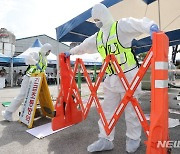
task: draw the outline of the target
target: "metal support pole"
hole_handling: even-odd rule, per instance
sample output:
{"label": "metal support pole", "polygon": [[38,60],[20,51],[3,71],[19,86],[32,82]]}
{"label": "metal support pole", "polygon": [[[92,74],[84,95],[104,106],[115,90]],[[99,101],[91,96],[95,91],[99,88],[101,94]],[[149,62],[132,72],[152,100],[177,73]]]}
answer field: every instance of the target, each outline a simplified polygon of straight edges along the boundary
{"label": "metal support pole", "polygon": [[94,68],[94,83],[96,80],[97,74],[96,70],[97,72],[97,68],[95,63]]}
{"label": "metal support pole", "polygon": [[78,66],[78,88],[81,96],[81,79],[80,66]]}

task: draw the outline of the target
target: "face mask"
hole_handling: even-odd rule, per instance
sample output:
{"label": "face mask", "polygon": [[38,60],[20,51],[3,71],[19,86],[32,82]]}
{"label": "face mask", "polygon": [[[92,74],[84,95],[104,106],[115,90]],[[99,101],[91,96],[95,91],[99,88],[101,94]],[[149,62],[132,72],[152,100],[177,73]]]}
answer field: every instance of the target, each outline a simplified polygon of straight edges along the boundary
{"label": "face mask", "polygon": [[104,24],[100,21],[99,21],[95,23],[98,28],[101,28],[103,25]]}

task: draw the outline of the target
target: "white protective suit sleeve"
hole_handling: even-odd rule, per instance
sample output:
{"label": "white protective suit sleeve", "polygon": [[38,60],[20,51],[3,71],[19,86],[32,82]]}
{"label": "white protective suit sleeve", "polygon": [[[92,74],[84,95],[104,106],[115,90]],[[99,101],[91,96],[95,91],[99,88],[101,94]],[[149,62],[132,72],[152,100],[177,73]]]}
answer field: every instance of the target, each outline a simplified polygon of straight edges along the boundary
{"label": "white protective suit sleeve", "polygon": [[118,34],[118,38],[120,42],[123,45],[121,46],[127,47],[131,47],[131,43],[133,39],[145,33],[148,34],[150,33],[150,28],[152,24],[155,24],[154,21],[151,20],[145,17],[141,19],[137,19],[130,17],[128,18],[122,18],[122,19],[118,21],[118,31],[117,29]]}
{"label": "white protective suit sleeve", "polygon": [[[136,19],[131,17],[129,18],[122,18],[122,19],[118,21],[118,29],[117,27],[118,38],[123,47],[131,47],[132,40],[137,37],[144,33],[149,34],[150,32],[150,26],[153,24],[155,24],[155,22],[145,17],[141,19]],[[96,43],[96,39],[97,33],[95,33],[95,34],[86,39],[79,45],[71,49],[70,52],[72,55],[77,54],[92,53],[96,53],[97,51]],[[105,38],[106,40],[106,37]]]}
{"label": "white protective suit sleeve", "polygon": [[76,54],[81,55],[79,54],[90,53],[88,54],[96,53],[97,51],[96,43],[96,39],[97,33],[95,33],[95,34],[86,39],[79,45],[75,47],[70,50],[70,54],[74,55]]}
{"label": "white protective suit sleeve", "polygon": [[26,65],[36,65],[38,62],[39,58],[39,54],[37,52],[33,52],[29,54],[29,55],[25,57],[25,61]]}

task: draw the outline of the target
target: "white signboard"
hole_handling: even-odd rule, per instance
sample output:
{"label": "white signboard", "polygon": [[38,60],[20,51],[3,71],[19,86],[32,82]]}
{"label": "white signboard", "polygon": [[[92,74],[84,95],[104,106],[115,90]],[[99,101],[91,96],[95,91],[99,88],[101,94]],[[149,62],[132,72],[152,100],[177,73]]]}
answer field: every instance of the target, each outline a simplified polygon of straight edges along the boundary
{"label": "white signboard", "polygon": [[27,90],[24,101],[22,108],[20,117],[20,121],[29,126],[31,125],[34,119],[34,116],[33,116],[35,112],[37,103],[39,88],[40,90],[41,77],[30,77],[29,85],[27,85],[28,90]]}

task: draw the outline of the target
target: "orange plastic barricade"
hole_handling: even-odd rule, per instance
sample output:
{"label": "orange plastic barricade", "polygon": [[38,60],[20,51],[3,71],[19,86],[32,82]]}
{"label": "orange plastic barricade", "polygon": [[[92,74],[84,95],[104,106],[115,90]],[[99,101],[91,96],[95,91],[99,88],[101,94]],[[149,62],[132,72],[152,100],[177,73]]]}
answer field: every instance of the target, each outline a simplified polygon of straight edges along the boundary
{"label": "orange plastic barricade", "polygon": [[[57,100],[56,107],[56,115],[52,122],[52,129],[54,130],[62,128],[80,122],[86,118],[91,107],[92,103],[95,103],[97,110],[99,114],[105,130],[107,135],[110,134],[123,112],[125,108],[128,103],[132,103],[134,109],[148,139],[147,144],[147,154],[166,154],[167,150],[166,148],[157,147],[157,142],[163,140],[168,141],[168,128],[167,124],[168,114],[168,106],[167,99],[168,95],[166,86],[167,74],[166,65],[167,67],[168,41],[167,36],[161,32],[154,34],[153,45],[150,50],[146,56],[144,61],[131,83],[128,82],[123,72],[114,55],[108,55],[105,60],[98,75],[96,82],[93,85],[85,67],[81,59],[77,59],[74,66],[73,70],[71,69],[70,62],[69,58],[65,58],[63,53],[60,56],[60,66],[61,86],[61,90]],[[109,63],[114,67],[119,78],[126,91],[126,93],[116,109],[110,121],[108,122],[103,111],[100,103],[97,96],[97,91],[102,80]],[[139,104],[137,99],[133,97],[134,92],[140,83],[150,65],[152,63],[152,100],[151,123],[150,127],[147,121]],[[87,104],[84,106],[82,102],[80,94],[75,81],[75,76],[77,72],[79,65],[82,70],[87,83],[91,93],[90,94]]]}
{"label": "orange plastic barricade", "polygon": [[78,110],[78,108],[79,104],[78,104],[77,100],[75,100],[73,95],[70,96],[68,102],[67,99],[68,95],[68,91],[70,87],[70,83],[71,77],[73,73],[70,66],[70,58],[66,58],[62,55],[59,57],[60,61],[60,74],[61,90],[57,99],[56,105],[55,106],[56,114],[54,118],[52,120],[52,129],[55,130],[62,128],[81,122],[83,120],[83,116],[81,110]]}
{"label": "orange plastic barricade", "polygon": [[168,147],[162,147],[157,143],[159,142],[163,143],[163,142],[167,143],[168,139],[168,40],[167,36],[164,35],[166,34],[158,33],[157,34],[153,36],[153,55],[151,65],[151,69],[152,73],[151,78],[151,108],[151,115],[150,119],[151,123],[150,126],[150,130],[147,145],[147,154],[166,154],[168,149],[166,148]]}

